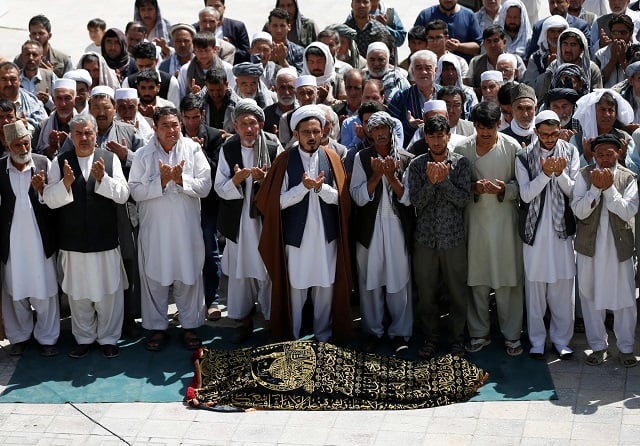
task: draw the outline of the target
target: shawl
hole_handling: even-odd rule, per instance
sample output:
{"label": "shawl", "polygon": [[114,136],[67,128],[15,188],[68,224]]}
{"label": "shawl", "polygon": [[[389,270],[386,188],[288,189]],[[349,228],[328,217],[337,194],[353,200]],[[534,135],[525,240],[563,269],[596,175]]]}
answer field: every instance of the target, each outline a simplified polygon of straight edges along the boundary
{"label": "shawl", "polygon": [[120,83],[114,71],[109,67],[104,58],[100,54],[93,52],[89,52],[82,55],[78,63],[77,69],[83,69],[83,63],[86,55],[92,55],[98,58],[100,70],[98,85],[102,85],[107,86],[115,90],[116,89],[120,88]]}
{"label": "shawl", "polygon": [[[263,216],[263,225],[259,245],[259,251],[272,282],[271,322],[272,338],[276,340],[289,340],[293,338],[289,282],[281,218],[280,199],[281,190],[288,165],[290,150],[280,154],[274,161],[256,196],[256,206]],[[352,324],[350,304],[352,279],[348,235],[349,215],[351,200],[345,172],[339,156],[332,150],[325,150],[339,194],[339,236],[337,240],[337,262],[333,292],[332,311],[333,339],[337,341],[352,337]]]}
{"label": "shawl", "polygon": [[[171,26],[169,22],[165,19],[162,16],[159,4],[157,4],[156,13],[157,11],[156,25],[155,23],[154,31],[155,37],[159,39],[164,38],[171,47],[172,45],[172,37],[170,31]],[[139,13],[138,8],[134,8],[134,21],[138,22],[143,23],[141,17]],[[146,31],[150,34],[151,30]]]}
{"label": "shawl", "polygon": [[[101,47],[102,55],[109,67],[114,70],[119,70],[123,77],[124,78],[128,72],[130,60],[127,43],[124,33],[120,30],[116,28],[110,28],[105,33],[102,40]],[[111,58],[106,54],[105,45],[106,38],[114,38],[114,37],[118,39],[121,50],[119,54],[116,58]]]}
{"label": "shawl", "polygon": [[507,11],[512,7],[517,7],[520,9],[521,23],[517,36],[506,49],[507,53],[516,54],[524,58],[526,54],[526,50],[528,42],[532,33],[532,28],[528,18],[526,6],[519,0],[508,0],[503,3],[499,11],[498,22],[499,25],[504,28]]}
{"label": "shawl", "polygon": [[613,96],[617,103],[617,121],[625,125],[631,123],[634,118],[634,111],[630,104],[618,93],[611,89],[598,89],[582,97],[577,101],[575,112],[573,118],[579,121],[583,131],[583,137],[589,139],[598,136],[595,107],[597,103],[605,92]]}

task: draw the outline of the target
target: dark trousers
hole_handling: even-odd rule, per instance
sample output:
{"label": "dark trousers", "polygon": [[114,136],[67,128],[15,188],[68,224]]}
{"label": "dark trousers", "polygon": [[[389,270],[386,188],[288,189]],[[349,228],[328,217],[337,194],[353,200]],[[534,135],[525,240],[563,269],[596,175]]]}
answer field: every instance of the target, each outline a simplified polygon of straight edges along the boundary
{"label": "dark trousers", "polygon": [[205,292],[205,303],[208,309],[217,297],[217,291],[219,283],[219,255],[218,244],[216,235],[217,231],[217,215],[212,215],[201,212],[201,224],[205,248],[205,258],[203,270],[203,276]]}
{"label": "dark trousers", "polygon": [[470,293],[467,283],[467,272],[468,266],[466,246],[463,242],[459,246],[449,249],[437,249],[429,248],[414,241],[413,264],[414,279],[417,286],[418,301],[415,311],[415,320],[420,321],[427,340],[437,341],[439,328],[438,323],[440,316],[439,305],[444,289],[448,290],[447,300],[449,311],[448,343],[461,342],[464,337],[464,328],[466,323],[467,305],[470,298]]}

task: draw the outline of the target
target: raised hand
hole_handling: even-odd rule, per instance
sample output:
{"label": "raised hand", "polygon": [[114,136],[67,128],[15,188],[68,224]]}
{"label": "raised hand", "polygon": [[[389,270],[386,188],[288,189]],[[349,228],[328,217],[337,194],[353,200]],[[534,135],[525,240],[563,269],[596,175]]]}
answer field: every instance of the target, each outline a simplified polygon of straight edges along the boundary
{"label": "raised hand", "polygon": [[93,162],[91,169],[91,174],[99,183],[103,179],[105,172],[105,167],[104,160],[102,157],[98,160]]}
{"label": "raised hand", "polygon": [[168,164],[164,164],[162,160],[159,160],[160,177],[161,181],[161,186],[164,188],[172,179],[173,170],[171,166]]}
{"label": "raised hand", "polygon": [[36,174],[33,175],[31,181],[32,187],[40,194],[42,194],[46,183],[45,182],[45,172],[46,171],[42,170]]}
{"label": "raised hand", "polygon": [[71,184],[75,181],[75,176],[73,171],[67,160],[64,161],[63,170],[63,183],[64,185],[68,192],[70,189]]}

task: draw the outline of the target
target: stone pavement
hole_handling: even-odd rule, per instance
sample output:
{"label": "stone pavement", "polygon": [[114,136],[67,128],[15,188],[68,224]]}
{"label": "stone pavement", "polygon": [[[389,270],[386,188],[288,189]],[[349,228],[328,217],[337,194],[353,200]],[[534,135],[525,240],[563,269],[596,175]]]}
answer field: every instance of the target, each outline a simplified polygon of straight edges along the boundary
{"label": "stone pavement", "polygon": [[[590,367],[583,364],[585,342],[582,334],[573,341],[577,359],[559,362],[552,354],[547,359],[559,397],[557,401],[492,402],[464,403],[440,408],[409,411],[345,412],[315,412],[261,411],[223,414],[187,409],[182,403],[82,404],[48,405],[40,404],[0,404],[0,445],[32,445],[222,445],[456,445],[564,445],[638,445],[640,441],[640,368],[626,370],[614,358],[600,367]],[[28,19],[39,12],[47,15],[53,23],[53,46],[69,53],[76,62],[89,41],[85,25],[90,18],[103,17],[109,26],[123,27],[133,14],[133,0],[86,1],[72,0],[0,0],[0,56],[12,59],[28,36],[26,29]],[[250,35],[261,28],[276,0],[227,0],[227,16],[245,21]],[[301,11],[316,20],[321,27],[344,20],[350,7],[347,0],[299,0]],[[164,16],[175,22],[194,22],[203,2],[199,0],[159,0]],[[398,11],[407,29],[412,25],[419,11],[436,1],[387,0]],[[3,347],[0,351],[0,391],[13,374],[15,362]],[[401,58],[407,54],[406,44],[400,51]]]}

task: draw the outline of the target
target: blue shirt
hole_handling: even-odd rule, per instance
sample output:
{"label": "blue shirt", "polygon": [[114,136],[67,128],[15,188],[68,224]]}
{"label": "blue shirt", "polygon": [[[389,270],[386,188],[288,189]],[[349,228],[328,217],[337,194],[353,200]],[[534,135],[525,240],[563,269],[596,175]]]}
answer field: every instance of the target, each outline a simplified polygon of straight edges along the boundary
{"label": "blue shirt", "polygon": [[[356,114],[344,120],[342,124],[341,131],[340,143],[345,146],[350,150],[355,148],[356,145],[363,141],[355,134],[355,124],[361,125],[360,119]],[[394,132],[398,138],[398,141],[401,147],[403,145],[404,137],[402,123],[394,117],[395,125]]]}
{"label": "blue shirt", "polygon": [[[448,33],[449,37],[459,40],[461,42],[476,42],[479,46],[482,42],[482,33],[476,15],[469,9],[460,5],[460,10],[449,15],[444,14],[440,9],[438,4],[421,11],[416,20],[414,26],[426,26],[429,22],[437,19],[442,20],[448,25]],[[456,52],[455,53],[469,61],[473,56]]]}

